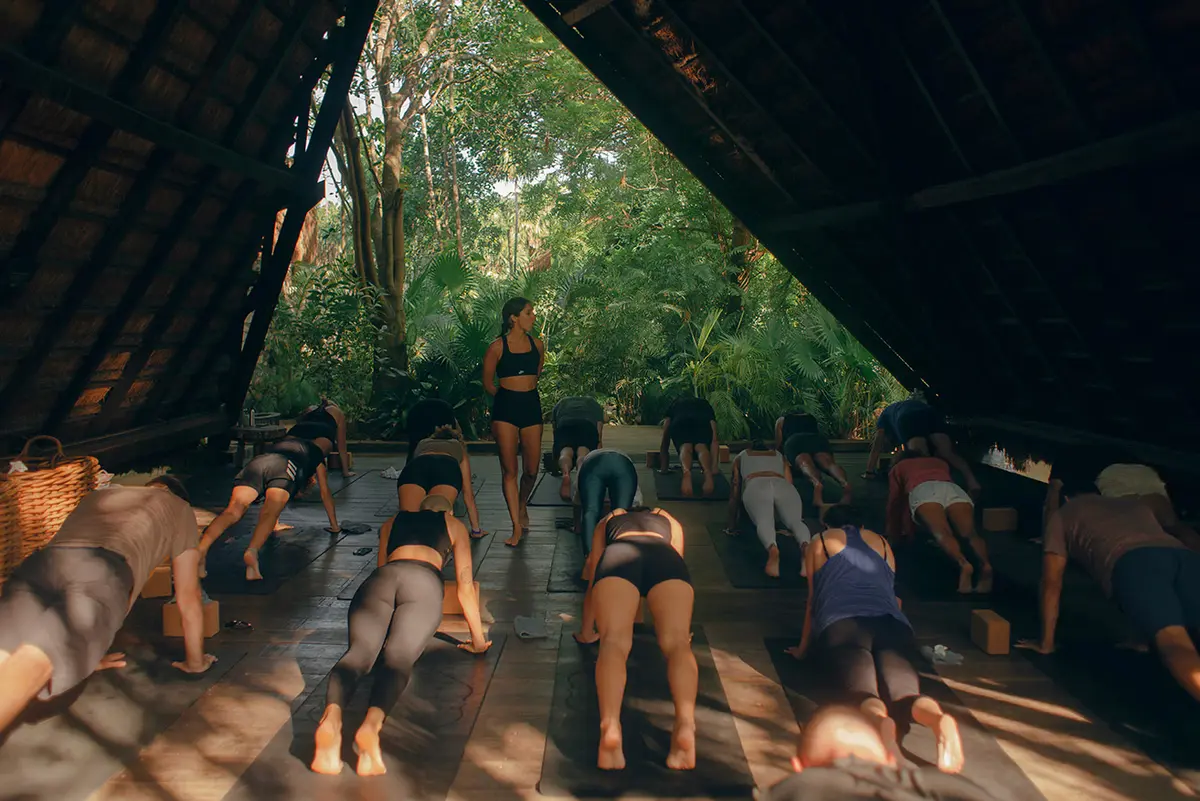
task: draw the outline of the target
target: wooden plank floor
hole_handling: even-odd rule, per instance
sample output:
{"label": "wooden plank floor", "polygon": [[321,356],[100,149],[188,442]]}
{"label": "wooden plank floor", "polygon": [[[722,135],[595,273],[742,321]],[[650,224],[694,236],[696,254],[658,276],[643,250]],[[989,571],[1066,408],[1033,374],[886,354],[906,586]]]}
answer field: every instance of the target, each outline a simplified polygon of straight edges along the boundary
{"label": "wooden plank floor", "polygon": [[[373,525],[370,534],[347,537],[269,597],[233,596],[222,599],[221,618],[252,621],[253,631],[221,631],[212,646],[245,653],[236,666],[147,747],[122,759],[127,768],[89,792],[96,799],[156,798],[183,801],[225,798],[270,741],[293,724],[291,717],[326,676],[345,648],[347,601],[336,596],[376,555],[354,556],[355,548],[377,545],[378,511],[395,498],[394,482],[369,473],[338,494],[339,518]],[[1008,753],[1050,801],[1188,797],[1180,783],[1020,657],[988,657],[970,645],[966,635],[967,609],[958,603],[905,604],[923,642],[945,644],[967,657],[962,665],[943,672],[978,718],[992,729]],[[517,799],[537,797],[560,631],[577,625],[581,595],[546,593],[556,537],[555,518],[568,515],[564,508],[532,507],[530,533],[517,550],[495,541],[475,573],[482,586],[486,625],[509,633],[514,616],[530,615],[548,620],[550,637],[526,641],[508,635],[447,797],[455,799]],[[689,532],[687,559],[697,590],[697,622],[704,625],[754,778],[761,787],[785,777],[798,726],[764,645],[764,637],[800,635],[804,596],[797,590],[735,590],[729,584],[705,526],[725,515],[724,503],[667,503]],[[507,536],[508,522],[496,457],[482,454],[472,457],[475,472],[486,479],[478,500],[485,529]],[[606,431],[606,446],[623,448],[639,462],[644,451],[658,447],[657,428],[633,427]],[[156,641],[159,604],[139,600],[121,639]],[[403,457],[356,455],[359,472],[401,466]],[[320,520],[319,504],[290,507],[283,520],[301,523]],[[655,501],[650,471],[638,466],[648,502]],[[355,778],[364,799],[378,795],[371,782]],[[444,622],[444,632],[466,632],[460,618]],[[109,720],[110,731],[137,725],[135,721]],[[22,770],[69,768],[28,764]]]}

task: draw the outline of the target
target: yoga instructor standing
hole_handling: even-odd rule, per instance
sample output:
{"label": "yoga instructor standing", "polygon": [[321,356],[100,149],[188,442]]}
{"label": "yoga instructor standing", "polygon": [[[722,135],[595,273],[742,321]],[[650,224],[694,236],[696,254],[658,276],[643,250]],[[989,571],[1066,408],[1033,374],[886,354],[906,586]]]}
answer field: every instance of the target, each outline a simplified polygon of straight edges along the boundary
{"label": "yoga instructor standing", "polygon": [[[493,397],[491,429],[498,448],[503,477],[503,489],[513,526],[513,535],[504,543],[512,548],[518,544],[528,521],[526,502],[532,492],[539,470],[543,422],[541,405],[537,387],[544,360],[544,345],[531,334],[535,320],[533,306],[526,298],[518,297],[509,300],[502,309],[501,334],[488,348],[483,361],[482,381],[485,391]],[[523,471],[518,481],[517,473],[518,446],[522,454]]]}

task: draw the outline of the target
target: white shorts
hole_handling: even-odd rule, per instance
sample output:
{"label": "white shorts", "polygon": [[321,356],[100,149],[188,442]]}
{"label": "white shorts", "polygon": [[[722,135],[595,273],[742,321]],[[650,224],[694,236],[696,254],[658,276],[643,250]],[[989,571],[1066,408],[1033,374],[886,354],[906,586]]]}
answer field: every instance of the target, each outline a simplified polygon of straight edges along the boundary
{"label": "white shorts", "polygon": [[968,493],[956,484],[951,482],[937,481],[927,481],[914,488],[909,494],[909,508],[914,520],[916,520],[916,511],[922,504],[935,503],[945,508],[958,503],[967,503],[973,506],[973,502]]}
{"label": "white shorts", "polygon": [[1094,482],[1102,496],[1114,498],[1132,496],[1160,495],[1169,498],[1164,482],[1154,469],[1146,465],[1134,464],[1113,464],[1101,471]]}

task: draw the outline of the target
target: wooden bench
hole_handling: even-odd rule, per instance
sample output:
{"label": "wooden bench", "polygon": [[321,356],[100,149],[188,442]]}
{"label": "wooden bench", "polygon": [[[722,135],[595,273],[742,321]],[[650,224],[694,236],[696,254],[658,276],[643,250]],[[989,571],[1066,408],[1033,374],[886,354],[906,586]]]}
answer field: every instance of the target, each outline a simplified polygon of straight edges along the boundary
{"label": "wooden bench", "polygon": [[283,437],[287,430],[286,426],[278,424],[263,426],[234,426],[233,435],[237,442],[237,450],[235,460],[235,466],[239,469],[244,466],[246,445],[248,443],[252,444],[253,456],[260,455],[267,444]]}

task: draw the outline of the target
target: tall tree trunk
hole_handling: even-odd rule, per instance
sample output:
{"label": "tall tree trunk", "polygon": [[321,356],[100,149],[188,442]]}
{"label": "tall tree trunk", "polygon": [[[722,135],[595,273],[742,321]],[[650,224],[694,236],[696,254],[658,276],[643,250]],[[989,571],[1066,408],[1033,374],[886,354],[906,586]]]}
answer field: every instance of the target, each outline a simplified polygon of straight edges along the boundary
{"label": "tall tree trunk", "polygon": [[517,253],[519,242],[519,226],[520,222],[519,199],[519,178],[514,171],[513,175],[514,187],[514,192],[513,196],[514,204],[514,219],[513,238],[512,261],[511,268],[514,275],[517,270],[518,258]]}
{"label": "tall tree trunk", "polygon": [[362,160],[362,154],[352,110],[347,100],[337,130],[334,150],[339,169],[343,176],[346,190],[350,198],[351,227],[354,261],[360,280],[367,284],[379,285],[379,277],[373,252],[371,232],[371,207]]}
{"label": "tall tree trunk", "polygon": [[443,240],[443,231],[438,199],[435,192],[431,166],[430,141],[427,115],[419,114],[422,133],[422,139],[424,159],[424,170],[426,179],[428,196],[428,206],[434,223],[436,236],[440,247]]}
{"label": "tall tree trunk", "polygon": [[452,200],[454,215],[457,252],[460,261],[464,259],[461,210],[458,178],[457,171],[457,158],[458,154],[455,135],[452,130],[450,137],[449,158],[451,177]]}

